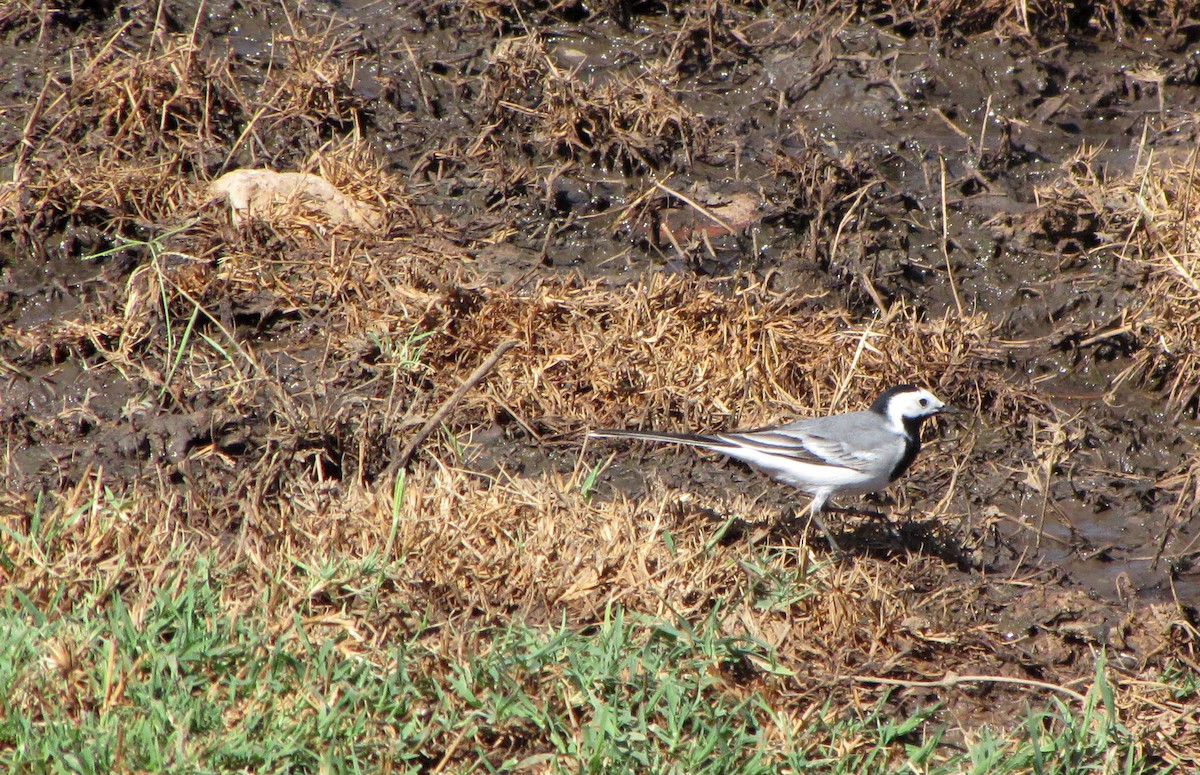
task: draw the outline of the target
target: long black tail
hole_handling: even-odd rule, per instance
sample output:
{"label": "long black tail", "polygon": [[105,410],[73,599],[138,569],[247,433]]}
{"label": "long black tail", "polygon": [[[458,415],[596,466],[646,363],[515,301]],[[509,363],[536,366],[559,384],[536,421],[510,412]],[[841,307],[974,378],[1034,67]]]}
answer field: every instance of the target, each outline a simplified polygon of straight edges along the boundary
{"label": "long black tail", "polygon": [[679,444],[709,448],[716,448],[729,446],[728,442],[716,437],[697,434],[611,429],[597,429],[589,432],[588,436],[594,438],[625,438],[655,442]]}

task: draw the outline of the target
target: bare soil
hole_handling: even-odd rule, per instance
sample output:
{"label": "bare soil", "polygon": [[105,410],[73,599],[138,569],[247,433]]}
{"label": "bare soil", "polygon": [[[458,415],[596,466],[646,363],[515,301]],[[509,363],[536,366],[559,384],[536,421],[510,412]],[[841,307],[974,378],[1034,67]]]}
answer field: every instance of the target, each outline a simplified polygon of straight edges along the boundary
{"label": "bare soil", "polygon": [[[160,504],[146,515],[213,538],[237,558],[246,546],[360,547],[378,541],[396,458],[419,426],[501,341],[520,343],[405,464],[424,497],[458,491],[463,525],[408,538],[425,553],[503,544],[506,520],[579,519],[592,508],[628,509],[650,541],[656,529],[724,542],[729,552],[804,541],[799,531],[770,529],[796,495],[714,457],[614,444],[583,450],[582,431],[598,425],[724,428],[860,406],[890,381],[922,382],[967,413],[936,425],[918,466],[889,502],[890,523],[848,517],[842,529],[859,567],[831,571],[831,598],[896,614],[889,630],[842,634],[815,663],[812,643],[772,619],[756,634],[811,665],[794,679],[842,692],[832,673],[935,678],[949,671],[1030,677],[1064,685],[1091,678],[1100,647],[1131,681],[1179,664],[1196,670],[1200,484],[1195,307],[1191,173],[1200,136],[1200,33],[1181,11],[1072,4],[1073,12],[1003,6],[818,5],[801,11],[786,3],[512,3],[456,2],[322,5],[89,3],[70,10],[10,2],[0,14],[1,56],[11,74],[0,86],[0,178],[13,181],[0,196],[0,410],[8,510],[20,520],[38,496],[105,485]],[[610,599],[641,600],[625,573],[640,549],[562,539],[525,547],[559,570],[522,574],[490,554],[491,570],[429,565],[403,598],[435,619],[492,623],[506,616],[586,622]],[[232,227],[225,204],[206,200],[208,182],[243,166],[315,172],[387,213],[387,227],[373,234],[273,222]],[[1183,731],[1184,705],[1157,697],[1129,711],[1158,731],[1163,760],[1200,762],[1197,733]],[[953,696],[957,723],[1003,723],[1027,696],[995,686]],[[589,506],[573,488],[586,468],[614,453]],[[699,610],[715,589],[679,589],[682,610]],[[898,702],[915,704],[944,693],[914,688]],[[790,614],[797,623],[822,620],[816,609]],[[507,586],[488,585],[489,572],[511,574]],[[883,597],[863,601],[867,580]]]}

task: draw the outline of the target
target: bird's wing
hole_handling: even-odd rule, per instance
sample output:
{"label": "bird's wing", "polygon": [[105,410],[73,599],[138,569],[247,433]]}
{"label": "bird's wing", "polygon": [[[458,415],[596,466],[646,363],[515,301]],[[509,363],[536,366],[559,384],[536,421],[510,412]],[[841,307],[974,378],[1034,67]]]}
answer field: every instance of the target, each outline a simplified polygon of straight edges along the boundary
{"label": "bird's wing", "polygon": [[838,466],[866,473],[872,473],[895,455],[898,448],[903,446],[902,439],[871,424],[871,418],[844,415],[833,418],[821,418],[743,432],[713,435],[727,443],[746,447],[800,462]]}

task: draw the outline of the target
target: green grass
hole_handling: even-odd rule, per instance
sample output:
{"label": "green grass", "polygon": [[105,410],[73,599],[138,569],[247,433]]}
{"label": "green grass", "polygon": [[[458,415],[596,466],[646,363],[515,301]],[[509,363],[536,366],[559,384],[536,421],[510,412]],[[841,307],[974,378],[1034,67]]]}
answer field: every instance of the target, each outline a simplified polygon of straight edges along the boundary
{"label": "green grass", "polygon": [[[343,648],[345,637],[314,638],[300,611],[269,628],[264,616],[274,596],[269,588],[240,615],[233,615],[219,568],[202,559],[163,584],[153,599],[135,605],[98,583],[91,594],[52,592],[47,598],[59,611],[38,606],[14,588],[6,589],[0,623],[0,770],[8,772],[373,772],[388,764],[401,772],[427,771],[447,759],[447,771],[509,771],[536,765],[536,771],[726,773],[811,772],[1058,773],[1151,771],[1116,718],[1102,663],[1083,709],[1057,702],[1031,709],[1012,729],[977,732],[968,745],[945,745],[936,706],[902,717],[882,703],[865,713],[825,706],[804,726],[785,723],[784,715],[797,698],[765,647],[748,638],[720,634],[719,609],[699,623],[648,618],[612,606],[604,620],[589,628],[537,628],[515,623],[459,640],[476,646],[461,659],[429,648],[421,632],[376,651]],[[359,589],[380,578],[379,569],[334,563],[330,567],[303,569],[314,589]]]}
{"label": "green grass", "polygon": [[415,328],[403,337],[373,331],[368,333],[368,337],[377,349],[383,362],[397,371],[404,372],[425,371],[429,369],[422,361],[430,337],[437,331],[425,331]]}

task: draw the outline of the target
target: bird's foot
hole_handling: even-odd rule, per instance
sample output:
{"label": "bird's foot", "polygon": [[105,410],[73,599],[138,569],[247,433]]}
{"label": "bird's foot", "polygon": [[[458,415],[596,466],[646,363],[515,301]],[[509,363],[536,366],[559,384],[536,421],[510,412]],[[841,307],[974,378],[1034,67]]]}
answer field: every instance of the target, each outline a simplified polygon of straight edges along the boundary
{"label": "bird's foot", "polygon": [[826,504],[823,510],[829,512],[852,516],[857,516],[868,517],[881,520],[887,520],[887,515],[882,512],[868,509],[849,507],[841,507],[830,504]]}
{"label": "bird's foot", "polygon": [[[831,530],[817,512],[810,510],[804,529],[808,532],[814,524],[819,528],[829,547],[831,553],[835,558],[842,559],[850,555],[843,549],[835,538]],[[789,508],[782,516],[776,527],[795,521],[799,516],[795,509]]]}
{"label": "bird's foot", "polygon": [[843,550],[834,537],[832,532],[824,521],[816,512],[810,512],[809,519],[809,526],[815,523],[822,532],[829,546],[831,554],[838,559],[842,559],[849,556],[847,552]]}

